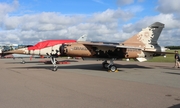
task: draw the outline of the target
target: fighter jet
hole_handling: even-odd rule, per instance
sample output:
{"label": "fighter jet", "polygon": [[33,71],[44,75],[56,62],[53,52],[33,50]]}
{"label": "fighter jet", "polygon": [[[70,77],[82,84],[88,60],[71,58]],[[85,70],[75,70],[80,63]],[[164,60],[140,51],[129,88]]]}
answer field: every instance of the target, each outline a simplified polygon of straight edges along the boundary
{"label": "fighter jet", "polygon": [[[33,46],[28,47],[24,48],[22,48],[10,51],[4,52],[10,54],[10,53],[13,54],[18,54],[31,55],[35,56],[33,55],[45,56],[49,56],[51,59],[51,61],[53,65],[54,66],[53,71],[56,71],[57,69],[56,62],[57,62],[56,58],[60,56],[60,51],[59,49],[62,44],[71,43],[78,41],[86,41],[87,37],[87,34],[86,34],[82,36],[77,40],[67,40],[69,39],[65,40],[46,40],[38,43]],[[24,62],[26,61],[22,60],[23,63],[26,63]],[[23,55],[22,58],[24,57]]]}
{"label": "fighter jet", "polygon": [[[121,43],[95,42],[77,42],[62,44],[59,50],[61,56],[65,56],[78,57],[82,57],[84,61],[89,59],[92,60],[103,60],[102,64],[104,68],[106,68],[110,71],[114,72],[117,71],[117,68],[112,61],[126,58],[124,59],[135,59],[139,61],[140,62],[147,61],[147,60],[152,58],[155,56],[159,56],[166,53],[165,50],[165,48],[160,46],[157,42],[158,39],[164,27],[164,24],[159,22],[156,22],[151,25],[143,29],[138,33],[127,40]],[[110,59],[110,63],[106,62]]]}

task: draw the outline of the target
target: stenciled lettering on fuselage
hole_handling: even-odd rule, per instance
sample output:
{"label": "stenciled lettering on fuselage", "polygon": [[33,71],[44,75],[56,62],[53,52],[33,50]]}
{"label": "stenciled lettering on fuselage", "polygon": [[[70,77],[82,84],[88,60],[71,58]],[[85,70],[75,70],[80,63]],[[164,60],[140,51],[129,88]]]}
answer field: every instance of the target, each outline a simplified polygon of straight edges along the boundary
{"label": "stenciled lettering on fuselage", "polygon": [[87,50],[87,48],[85,47],[74,47],[73,50]]}
{"label": "stenciled lettering on fuselage", "polygon": [[130,51],[133,52],[131,51],[135,52],[140,51],[140,49],[128,48],[127,47],[127,51],[130,52]]}

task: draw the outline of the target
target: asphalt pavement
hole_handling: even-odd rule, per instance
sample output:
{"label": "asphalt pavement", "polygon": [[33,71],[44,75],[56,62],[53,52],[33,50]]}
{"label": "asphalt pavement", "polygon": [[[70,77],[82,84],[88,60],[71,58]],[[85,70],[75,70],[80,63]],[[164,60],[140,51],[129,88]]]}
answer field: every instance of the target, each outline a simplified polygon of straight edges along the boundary
{"label": "asphalt pavement", "polygon": [[[58,64],[58,70],[55,72],[51,71],[52,67],[52,64],[44,64],[43,62],[49,59],[34,59],[30,61],[29,59],[25,59],[27,63],[25,64],[21,64],[19,59],[0,59],[0,108],[180,108],[180,68],[172,68],[174,64],[172,63],[159,63],[145,62],[141,63],[137,62],[116,61],[114,62],[117,67],[119,71],[117,73],[111,72],[107,72],[107,70],[102,68],[101,61],[85,61],[73,59],[65,60],[68,62],[60,62],[66,64]],[[64,61],[64,59],[57,59],[60,61]]]}

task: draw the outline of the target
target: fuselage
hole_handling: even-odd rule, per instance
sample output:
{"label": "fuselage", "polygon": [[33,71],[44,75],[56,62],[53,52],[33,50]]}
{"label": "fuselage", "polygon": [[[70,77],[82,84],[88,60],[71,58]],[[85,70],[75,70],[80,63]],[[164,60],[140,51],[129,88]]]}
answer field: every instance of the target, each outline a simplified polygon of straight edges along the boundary
{"label": "fuselage", "polygon": [[[139,49],[131,48],[126,48],[108,47],[99,45],[99,46],[94,47],[90,45],[85,45],[81,43],[69,43],[67,44],[63,44],[60,49],[60,54],[62,55],[66,55],[74,57],[94,58],[98,58],[98,59],[102,58],[102,60],[105,59],[109,59],[113,58],[117,59],[121,59],[125,58],[129,59],[144,58],[152,58],[154,56],[158,56],[158,54],[154,53],[150,53],[146,51],[162,52],[161,47],[159,46],[155,46],[157,47],[147,49],[143,49],[143,47],[139,47]],[[130,46],[134,46],[133,44]],[[121,45],[120,43],[119,45]]]}

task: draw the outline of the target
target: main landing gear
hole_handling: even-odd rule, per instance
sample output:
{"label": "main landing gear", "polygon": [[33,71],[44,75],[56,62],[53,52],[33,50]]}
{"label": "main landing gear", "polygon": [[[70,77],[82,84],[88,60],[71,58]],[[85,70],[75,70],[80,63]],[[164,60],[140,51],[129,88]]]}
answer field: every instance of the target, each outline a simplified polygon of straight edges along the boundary
{"label": "main landing gear", "polygon": [[55,57],[50,57],[51,58],[51,62],[53,65],[53,67],[52,71],[57,71],[58,67],[57,64],[56,66],[57,61]]}
{"label": "main landing gear", "polygon": [[113,72],[117,72],[118,71],[116,66],[114,65],[113,60],[114,59],[110,60],[110,64],[109,62],[108,64],[106,59],[103,63],[102,62],[103,68],[108,69],[108,71]]}

